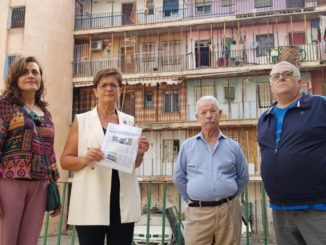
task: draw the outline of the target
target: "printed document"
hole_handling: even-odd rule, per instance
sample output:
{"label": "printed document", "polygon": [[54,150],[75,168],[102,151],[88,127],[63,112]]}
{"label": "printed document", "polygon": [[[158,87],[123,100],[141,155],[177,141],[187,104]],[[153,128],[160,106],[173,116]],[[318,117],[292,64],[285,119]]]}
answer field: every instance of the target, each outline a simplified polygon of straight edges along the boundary
{"label": "printed document", "polygon": [[105,156],[105,159],[99,162],[99,164],[106,167],[115,169],[119,171],[125,172],[131,174],[134,168],[138,147],[137,141],[141,134],[142,129],[135,127],[123,124],[117,124],[109,123],[104,139],[102,146],[102,150]]}

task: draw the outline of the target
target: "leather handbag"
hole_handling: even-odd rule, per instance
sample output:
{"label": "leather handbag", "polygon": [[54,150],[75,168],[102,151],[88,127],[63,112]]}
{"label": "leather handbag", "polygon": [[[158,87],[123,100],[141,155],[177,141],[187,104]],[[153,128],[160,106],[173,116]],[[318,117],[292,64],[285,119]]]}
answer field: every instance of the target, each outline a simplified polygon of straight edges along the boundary
{"label": "leather handbag", "polygon": [[47,194],[46,211],[52,211],[60,207],[60,196],[59,192],[58,187],[55,181],[50,181],[48,187]]}
{"label": "leather handbag", "polygon": [[[48,184],[47,194],[46,211],[52,211],[60,207],[61,203],[60,202],[60,195],[58,187],[56,182],[53,180],[52,173],[53,172],[47,155],[44,151],[43,155],[46,161],[46,165],[48,166],[49,186]],[[34,112],[30,112],[29,114],[31,117],[34,123],[38,133],[39,139],[41,142],[44,148],[45,148],[45,144],[44,143],[43,138],[38,127],[41,123],[41,118],[37,116]]]}

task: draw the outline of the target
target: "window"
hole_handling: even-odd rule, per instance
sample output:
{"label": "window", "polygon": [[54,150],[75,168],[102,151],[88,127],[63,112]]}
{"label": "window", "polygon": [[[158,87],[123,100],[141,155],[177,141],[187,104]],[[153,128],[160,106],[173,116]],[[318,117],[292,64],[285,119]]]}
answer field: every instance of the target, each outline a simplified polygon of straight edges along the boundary
{"label": "window", "polygon": [[181,62],[180,57],[180,52],[181,48],[180,41],[173,40],[175,41],[170,41],[162,42],[161,45],[162,57],[162,61],[163,65],[169,65],[178,64]]}
{"label": "window", "polygon": [[154,13],[154,0],[147,0],[146,3],[145,10],[145,14],[149,15],[153,15]]}
{"label": "window", "polygon": [[180,146],[179,140],[165,139],[167,140],[163,140],[163,161],[166,162],[173,162],[176,160],[179,150],[179,144]]}
{"label": "window", "polygon": [[305,44],[305,33],[303,32],[299,33],[293,33],[293,36],[292,33],[289,33],[289,45],[301,45]]}
{"label": "window", "polygon": [[234,5],[234,1],[236,0],[221,0],[221,5],[222,7],[226,7],[233,6]]}
{"label": "window", "polygon": [[179,2],[178,0],[163,0],[163,15],[164,17],[168,17],[171,16],[176,15],[178,14]]}
{"label": "window", "polygon": [[151,92],[145,92],[144,95],[144,108],[146,109],[153,108],[153,93]]}
{"label": "window", "polygon": [[11,18],[11,23],[10,27],[13,28],[17,28],[24,27],[25,21],[25,7],[17,7],[12,9]]}
{"label": "window", "polygon": [[16,61],[17,55],[9,55],[7,56],[8,62],[8,66],[9,68],[11,64],[14,63],[15,59]]}
{"label": "window", "polygon": [[261,35],[257,35],[256,37],[256,40],[258,44],[257,48],[256,49],[256,54],[258,57],[261,56],[266,56],[268,55],[271,48],[274,48],[274,38],[273,34],[265,34]]}
{"label": "window", "polygon": [[169,91],[165,92],[164,99],[164,112],[178,112],[179,110],[179,91],[177,90],[173,90],[175,91]]}
{"label": "window", "polygon": [[4,68],[4,80],[7,80],[8,76],[9,69],[11,65],[16,59],[17,55],[8,55],[6,58]]}
{"label": "window", "polygon": [[272,5],[272,0],[255,0],[255,8],[271,7]]}
{"label": "window", "polygon": [[74,116],[74,115],[88,111],[93,108],[96,104],[96,98],[93,92],[93,87],[91,86],[87,87],[77,87],[73,88],[73,118]]}
{"label": "window", "polygon": [[205,86],[195,86],[195,101],[197,101],[203,96],[215,96],[215,89],[214,85],[205,85],[207,86],[203,85]]}
{"label": "window", "polygon": [[200,40],[202,41],[196,41],[195,46],[195,51],[196,67],[201,67],[210,66],[211,60],[211,50],[210,52],[211,41],[207,40],[207,41]]}
{"label": "window", "polygon": [[206,14],[211,12],[211,5],[199,5],[201,6],[196,6],[196,13],[199,14]]}
{"label": "window", "polygon": [[143,61],[146,62],[151,62],[155,60],[155,43],[151,42],[147,43],[144,43],[143,46]]}
{"label": "window", "polygon": [[225,87],[224,85],[224,96],[225,100],[230,101],[232,100],[232,102],[235,98],[235,86],[233,85],[229,85],[231,86],[226,85]]}
{"label": "window", "polygon": [[270,90],[270,84],[268,83],[258,83],[257,86],[258,100],[258,104],[259,108],[267,108],[271,106],[272,102],[272,96]]}
{"label": "window", "polygon": [[196,0],[195,4],[196,8],[196,12],[197,14],[201,14],[210,13],[211,11],[211,1],[209,0]]}
{"label": "window", "polygon": [[286,8],[303,8],[305,6],[305,2],[309,5],[308,3],[316,2],[318,1],[306,0],[307,1],[301,0],[286,0]]}

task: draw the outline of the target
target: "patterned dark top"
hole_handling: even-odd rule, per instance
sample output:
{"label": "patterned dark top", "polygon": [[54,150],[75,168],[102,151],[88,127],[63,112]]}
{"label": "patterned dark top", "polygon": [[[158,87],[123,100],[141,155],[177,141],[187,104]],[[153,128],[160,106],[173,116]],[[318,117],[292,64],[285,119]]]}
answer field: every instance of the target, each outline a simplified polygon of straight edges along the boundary
{"label": "patterned dark top", "polygon": [[[45,111],[41,121],[38,126],[44,142],[44,146],[42,145],[37,131],[36,126],[28,112],[22,107],[11,103],[4,97],[0,95],[0,178],[28,179],[35,180],[41,180],[48,179],[48,167],[50,164],[53,171],[52,176],[55,180],[59,178],[59,174],[57,169],[55,152],[54,151],[54,127],[50,112]],[[47,154],[49,162],[48,164],[43,154]]]}

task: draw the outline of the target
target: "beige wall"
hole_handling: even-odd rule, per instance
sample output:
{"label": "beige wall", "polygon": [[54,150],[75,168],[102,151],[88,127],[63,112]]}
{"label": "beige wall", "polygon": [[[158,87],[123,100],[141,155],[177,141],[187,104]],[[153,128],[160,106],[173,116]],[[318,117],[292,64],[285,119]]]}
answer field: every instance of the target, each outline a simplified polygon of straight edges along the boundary
{"label": "beige wall", "polygon": [[36,56],[40,61],[45,72],[44,76],[46,85],[47,92],[46,99],[50,105],[49,109],[52,114],[53,119],[56,129],[56,134],[55,145],[58,161],[64,144],[69,127],[71,114],[72,96],[72,84],[71,80],[72,76],[73,37],[74,9],[74,5],[72,0],[59,0],[55,1],[49,0],[28,0],[26,3],[26,22],[24,34],[24,38],[23,53]]}

